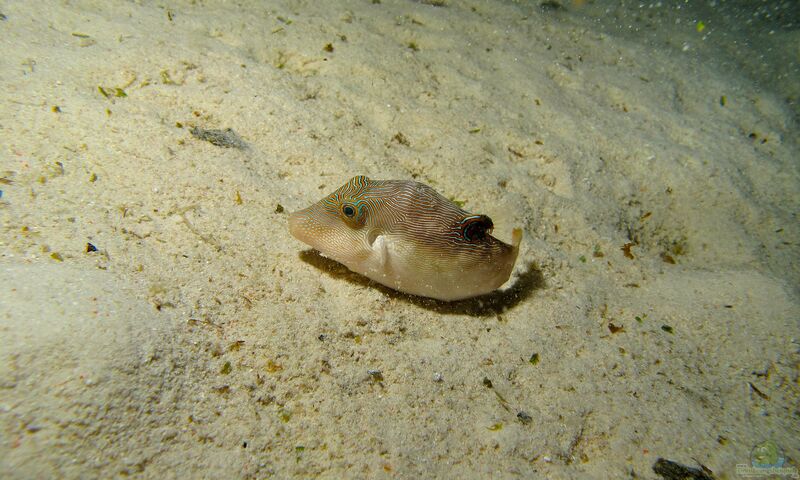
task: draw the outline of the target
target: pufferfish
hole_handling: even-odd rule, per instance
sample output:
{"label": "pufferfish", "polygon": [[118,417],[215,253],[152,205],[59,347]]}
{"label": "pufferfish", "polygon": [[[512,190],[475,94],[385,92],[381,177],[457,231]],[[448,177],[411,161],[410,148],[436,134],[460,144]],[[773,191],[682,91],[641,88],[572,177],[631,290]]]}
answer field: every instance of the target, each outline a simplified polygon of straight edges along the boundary
{"label": "pufferfish", "polygon": [[518,255],[522,232],[518,227],[513,230],[511,246],[491,236],[493,222],[488,216],[468,213],[427,185],[413,181],[395,180],[374,181],[365,176],[356,176],[326,197],[307,208],[291,213],[289,220],[289,230],[294,237],[355,272],[398,291],[445,301],[452,301],[487,294],[508,281]]}

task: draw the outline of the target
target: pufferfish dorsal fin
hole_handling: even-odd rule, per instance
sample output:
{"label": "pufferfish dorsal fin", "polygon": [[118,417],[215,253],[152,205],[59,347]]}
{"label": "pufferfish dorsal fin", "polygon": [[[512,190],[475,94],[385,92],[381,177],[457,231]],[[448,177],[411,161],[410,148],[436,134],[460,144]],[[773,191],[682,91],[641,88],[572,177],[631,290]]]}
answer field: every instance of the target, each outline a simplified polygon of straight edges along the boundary
{"label": "pufferfish dorsal fin", "polygon": [[475,242],[484,240],[493,230],[493,223],[490,217],[483,215],[466,215],[456,223],[455,228],[461,240],[468,242]]}

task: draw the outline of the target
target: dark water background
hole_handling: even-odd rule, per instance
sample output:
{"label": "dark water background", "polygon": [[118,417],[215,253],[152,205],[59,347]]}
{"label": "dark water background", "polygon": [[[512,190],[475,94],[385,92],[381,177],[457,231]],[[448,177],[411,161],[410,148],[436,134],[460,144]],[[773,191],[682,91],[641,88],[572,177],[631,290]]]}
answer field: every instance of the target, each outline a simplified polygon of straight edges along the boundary
{"label": "dark water background", "polygon": [[612,2],[600,1],[537,1],[523,3],[524,8],[545,10],[554,16],[565,15],[582,16],[599,30],[613,36],[641,43],[649,48],[671,51],[683,56],[687,63],[696,65],[705,64],[725,73],[741,75],[751,79],[759,89],[770,90],[782,97],[792,111],[795,123],[800,117],[800,1],[795,0],[773,1],[720,0],[698,1],[641,1],[621,0]]}

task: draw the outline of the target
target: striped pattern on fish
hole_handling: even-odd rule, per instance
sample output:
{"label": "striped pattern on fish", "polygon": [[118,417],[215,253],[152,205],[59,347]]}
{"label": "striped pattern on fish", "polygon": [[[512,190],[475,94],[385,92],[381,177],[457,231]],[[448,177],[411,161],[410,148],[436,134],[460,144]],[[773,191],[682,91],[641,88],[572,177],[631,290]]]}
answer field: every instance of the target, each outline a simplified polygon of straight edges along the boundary
{"label": "striped pattern on fish", "polygon": [[354,271],[391,288],[404,292],[448,301],[472,297],[491,292],[507,281],[513,269],[522,235],[521,229],[514,229],[511,246],[491,236],[493,223],[488,216],[469,214],[430,187],[414,181],[394,180],[376,181],[363,176],[356,176],[331,194],[307,208],[290,214],[289,229],[293,236]]}

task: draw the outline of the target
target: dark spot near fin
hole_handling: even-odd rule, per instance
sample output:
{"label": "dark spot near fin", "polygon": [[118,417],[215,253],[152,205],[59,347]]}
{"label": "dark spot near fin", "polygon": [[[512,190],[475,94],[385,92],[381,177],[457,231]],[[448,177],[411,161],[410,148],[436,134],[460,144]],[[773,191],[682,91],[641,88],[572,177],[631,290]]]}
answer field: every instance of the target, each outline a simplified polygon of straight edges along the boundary
{"label": "dark spot near fin", "polygon": [[491,233],[493,226],[492,220],[487,215],[473,215],[465,218],[459,222],[459,227],[462,237],[469,242],[482,240],[486,237],[487,233]]}

